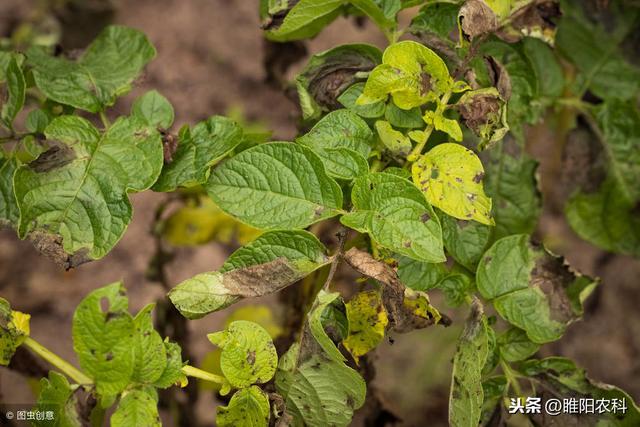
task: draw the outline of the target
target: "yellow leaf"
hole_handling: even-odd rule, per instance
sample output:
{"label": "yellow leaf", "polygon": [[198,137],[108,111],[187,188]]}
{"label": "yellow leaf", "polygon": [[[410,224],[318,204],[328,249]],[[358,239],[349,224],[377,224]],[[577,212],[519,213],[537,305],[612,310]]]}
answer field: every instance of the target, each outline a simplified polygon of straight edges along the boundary
{"label": "yellow leaf", "polygon": [[413,314],[414,314],[425,319],[433,319],[435,324],[439,323],[442,317],[438,310],[430,304],[430,301],[427,293],[406,288],[404,298],[404,305],[410,308]]}
{"label": "yellow leaf", "polygon": [[360,357],[373,349],[383,340],[386,327],[388,323],[388,316],[383,306],[380,294],[376,291],[366,291],[358,294],[350,301],[345,304],[349,323],[349,335],[343,342],[344,346],[351,354],[357,364]]}
{"label": "yellow leaf", "polygon": [[20,332],[22,336],[30,336],[30,315],[28,314],[13,310],[12,313],[12,318],[11,323],[14,328],[19,332]]}
{"label": "yellow leaf", "polygon": [[466,220],[472,220],[489,225],[496,225],[491,215],[491,200],[484,192],[482,182],[484,171],[481,161],[475,153],[461,145],[453,143],[445,143],[436,146],[419,158],[412,168],[413,181],[425,195],[428,202],[453,217]]}

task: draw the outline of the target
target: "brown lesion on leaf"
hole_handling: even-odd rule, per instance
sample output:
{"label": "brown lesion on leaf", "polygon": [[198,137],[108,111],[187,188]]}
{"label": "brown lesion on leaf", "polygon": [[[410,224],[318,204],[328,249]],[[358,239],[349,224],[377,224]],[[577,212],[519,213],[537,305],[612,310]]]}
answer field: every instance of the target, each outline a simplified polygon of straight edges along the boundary
{"label": "brown lesion on leaf", "polygon": [[281,257],[272,261],[261,264],[233,270],[224,274],[223,279],[223,286],[228,290],[230,294],[240,297],[257,297],[277,292],[299,280],[302,276],[286,258]]}
{"label": "brown lesion on leaf", "polygon": [[479,172],[472,178],[473,182],[479,184],[482,180],[484,177],[484,172]]}
{"label": "brown lesion on leaf", "polygon": [[458,16],[463,36],[468,40],[475,38],[479,36],[493,32],[498,28],[498,21],[497,17],[491,8],[483,0],[467,0],[460,10]]}
{"label": "brown lesion on leaf", "polygon": [[47,233],[47,232],[37,230],[28,234],[28,238],[37,250],[58,265],[67,270],[77,267],[82,264],[92,261],[89,255],[89,249],[85,248],[79,250],[72,254],[68,254],[64,249],[61,236]]}
{"label": "brown lesion on leaf", "polygon": [[554,320],[563,323],[567,323],[577,318],[577,314],[573,311],[571,302],[567,294],[567,290],[575,281],[578,277],[570,268],[562,257],[556,257],[545,252],[536,261],[530,276],[530,286],[538,288],[546,295],[550,310],[550,317]]}
{"label": "brown lesion on leaf", "polygon": [[[389,317],[389,327],[397,332],[408,332],[415,329],[420,329],[437,323],[433,318],[428,319],[414,314],[412,309],[405,304],[405,291],[407,288],[401,282],[397,275],[396,271],[390,266],[381,261],[376,260],[372,255],[367,252],[362,251],[354,247],[348,250],[343,257],[346,262],[358,272],[383,284],[382,291],[382,299],[384,307]],[[443,316],[438,323],[446,326],[451,323],[447,317]]]}
{"label": "brown lesion on leaf", "polygon": [[423,71],[420,75],[420,92],[421,96],[425,96],[426,95],[433,90],[433,86],[432,77],[429,73]]}
{"label": "brown lesion on leaf", "polygon": [[164,163],[167,164],[171,163],[173,160],[173,156],[177,150],[179,145],[179,138],[175,135],[165,131],[161,131],[161,137],[163,148],[163,153]]}
{"label": "brown lesion on leaf", "polygon": [[512,90],[512,84],[510,76],[504,65],[493,57],[487,56],[485,60],[492,84],[495,87],[502,98],[507,101],[511,98]]}
{"label": "brown lesion on leaf", "polygon": [[34,160],[28,164],[29,168],[38,173],[44,173],[61,168],[70,163],[76,158],[76,154],[69,146],[56,142],[52,142],[52,146],[47,150],[42,153]]}
{"label": "brown lesion on leaf", "polygon": [[298,0],[288,0],[287,7],[273,14],[267,15],[261,24],[261,28],[266,31],[271,30],[275,30],[279,28],[282,24],[285,18],[293,7],[300,1]]}
{"label": "brown lesion on leaf", "polygon": [[607,156],[603,155],[604,148],[597,137],[591,130],[582,120],[578,120],[578,127],[572,130],[569,134],[563,147],[562,158],[562,165],[560,178],[561,188],[560,197],[565,200],[578,189],[585,193],[593,193],[597,191],[606,178],[606,160]]}
{"label": "brown lesion on leaf", "polygon": [[489,94],[479,94],[472,97],[469,102],[461,103],[457,107],[466,126],[472,130],[475,134],[479,135],[483,127],[492,122],[496,122],[499,118],[502,102],[497,96],[493,96]]}

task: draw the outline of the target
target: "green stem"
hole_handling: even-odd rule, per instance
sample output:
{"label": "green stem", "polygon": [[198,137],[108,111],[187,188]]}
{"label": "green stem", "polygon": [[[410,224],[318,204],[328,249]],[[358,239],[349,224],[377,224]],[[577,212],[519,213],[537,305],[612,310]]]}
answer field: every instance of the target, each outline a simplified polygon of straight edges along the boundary
{"label": "green stem", "polygon": [[519,397],[523,396],[522,388],[521,390],[518,380],[519,375],[510,368],[508,364],[503,361],[500,361],[500,365],[509,383],[518,396]]}
{"label": "green stem", "polygon": [[88,385],[93,384],[93,380],[72,365],[30,337],[26,337],[23,343],[23,345],[58,369],[70,378],[76,383],[82,385]]}
{"label": "green stem", "polygon": [[225,378],[221,376],[217,375],[211,373],[189,365],[184,365],[182,371],[185,375],[189,376],[203,380],[219,384],[223,384],[225,382]]}
{"label": "green stem", "polygon": [[111,125],[109,120],[104,111],[100,111],[99,114],[101,120],[106,130],[107,129],[111,126],[109,125]]}
{"label": "green stem", "polygon": [[[405,168],[409,169],[409,166],[419,158],[431,135],[434,129],[434,125],[430,124],[425,130],[425,136],[423,140],[415,146],[411,153],[407,156],[407,163],[405,164]],[[443,95],[441,99],[435,112],[436,116],[442,114],[446,108],[449,100],[452,95],[451,90]]]}
{"label": "green stem", "polygon": [[375,173],[373,172],[378,172],[382,170],[384,166],[384,164],[381,160],[377,159],[375,159],[372,163],[372,164],[370,168],[370,172]]}

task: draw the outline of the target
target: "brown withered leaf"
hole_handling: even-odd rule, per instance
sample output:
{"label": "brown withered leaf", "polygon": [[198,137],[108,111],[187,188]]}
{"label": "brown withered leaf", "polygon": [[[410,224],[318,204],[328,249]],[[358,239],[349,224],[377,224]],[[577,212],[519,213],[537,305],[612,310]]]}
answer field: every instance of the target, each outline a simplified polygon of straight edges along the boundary
{"label": "brown withered leaf", "polygon": [[78,251],[72,254],[68,254],[63,247],[62,237],[50,234],[40,231],[34,231],[26,236],[33,244],[38,251],[53,261],[53,262],[66,270],[69,270],[85,263],[93,260],[88,256],[89,250],[85,248]]}
{"label": "brown withered leaf", "polygon": [[[389,317],[389,327],[398,332],[408,332],[415,329],[420,329],[435,324],[442,324],[446,326],[451,323],[449,319],[439,314],[435,315],[424,308],[424,304],[429,302],[423,296],[427,294],[420,295],[404,286],[393,268],[383,262],[377,260],[370,254],[354,247],[348,250],[343,256],[344,260],[353,268],[360,273],[379,282],[383,285],[382,290],[383,305]],[[421,302],[417,298],[422,298]]]}
{"label": "brown withered leaf", "polygon": [[512,89],[511,78],[504,65],[494,58],[489,56],[485,58],[493,86],[497,89],[504,101],[508,101],[511,97]]}
{"label": "brown withered leaf", "polygon": [[468,41],[479,36],[494,32],[498,27],[498,18],[490,7],[483,0],[467,0],[459,11],[458,18],[463,35]]}

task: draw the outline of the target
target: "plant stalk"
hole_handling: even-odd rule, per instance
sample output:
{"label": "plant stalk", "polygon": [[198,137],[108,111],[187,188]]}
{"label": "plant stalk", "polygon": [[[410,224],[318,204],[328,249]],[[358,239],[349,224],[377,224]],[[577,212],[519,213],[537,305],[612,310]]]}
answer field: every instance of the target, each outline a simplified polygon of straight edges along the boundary
{"label": "plant stalk", "polygon": [[221,376],[217,375],[211,373],[189,365],[184,365],[182,371],[185,375],[189,376],[203,380],[219,384],[223,384],[225,382],[225,378]]}
{"label": "plant stalk", "polygon": [[93,384],[93,380],[75,367],[30,337],[26,337],[23,343],[23,345],[58,369],[70,378],[76,383],[82,385],[88,385]]}

